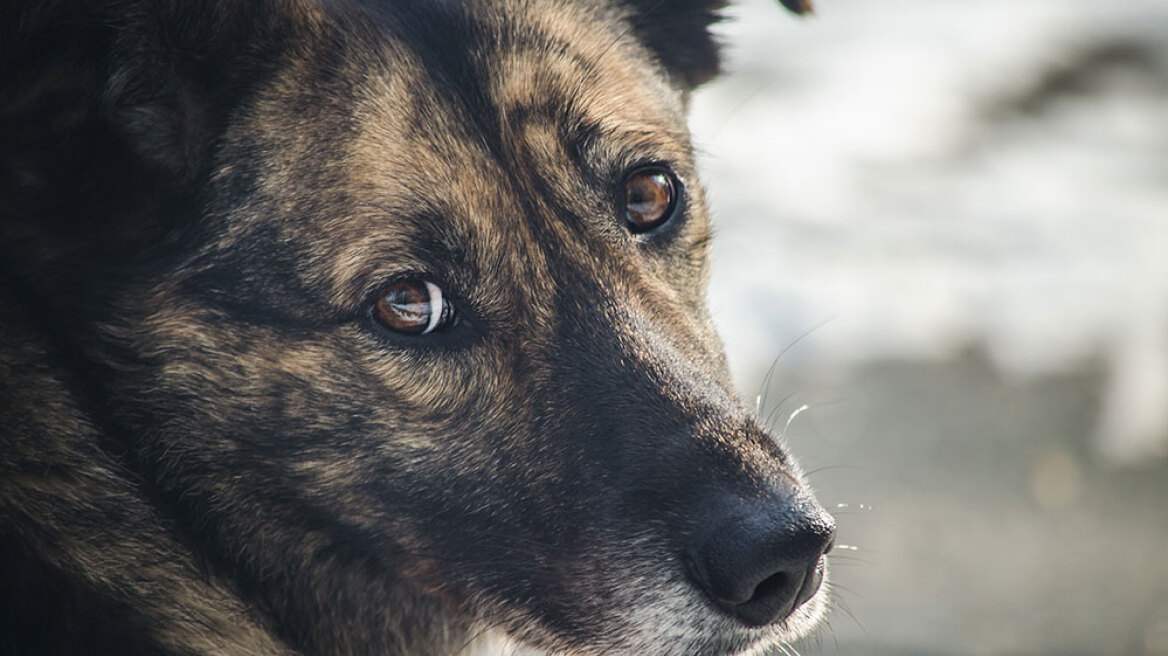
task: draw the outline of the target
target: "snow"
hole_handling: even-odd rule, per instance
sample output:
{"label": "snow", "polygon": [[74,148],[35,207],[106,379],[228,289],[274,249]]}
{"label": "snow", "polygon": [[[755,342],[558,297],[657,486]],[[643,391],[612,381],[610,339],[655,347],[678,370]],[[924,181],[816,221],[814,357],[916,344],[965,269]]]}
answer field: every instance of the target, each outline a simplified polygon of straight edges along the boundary
{"label": "snow", "polygon": [[[794,19],[771,0],[744,0],[718,29],[727,48],[729,74],[695,94],[690,120],[718,228],[710,302],[740,383],[757,380],[776,355],[808,329],[828,321],[783,358],[848,367],[888,358],[939,359],[976,344],[1004,371],[1022,377],[1070,369],[1101,358],[1112,380],[1099,426],[1100,451],[1120,463],[1166,453],[1168,433],[1168,3],[1158,0],[980,0],[976,2],[821,0],[811,20]],[[1041,94],[1030,92],[1093,55],[1100,55],[1078,84]]]}

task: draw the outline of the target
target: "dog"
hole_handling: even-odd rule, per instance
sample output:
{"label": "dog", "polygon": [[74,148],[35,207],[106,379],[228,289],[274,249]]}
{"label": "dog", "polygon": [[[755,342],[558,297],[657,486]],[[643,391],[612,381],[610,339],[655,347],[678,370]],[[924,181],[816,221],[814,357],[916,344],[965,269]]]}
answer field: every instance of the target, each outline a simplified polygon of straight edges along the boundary
{"label": "dog", "polygon": [[766,653],[811,632],[827,609],[826,568],[835,528],[786,450],[737,399],[704,300],[711,229],[684,120],[689,93],[718,72],[718,49],[708,30],[723,4],[715,0],[111,0],[14,0],[0,10],[0,654],[417,656],[483,653],[726,655]]}

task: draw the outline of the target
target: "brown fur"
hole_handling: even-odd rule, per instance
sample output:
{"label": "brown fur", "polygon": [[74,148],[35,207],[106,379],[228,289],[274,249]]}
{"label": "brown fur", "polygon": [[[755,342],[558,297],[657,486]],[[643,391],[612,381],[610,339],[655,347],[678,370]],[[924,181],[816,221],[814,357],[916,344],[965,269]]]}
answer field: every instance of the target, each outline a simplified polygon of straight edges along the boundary
{"label": "brown fur", "polygon": [[[718,613],[687,582],[676,552],[710,518],[708,498],[808,499],[796,465],[736,400],[704,301],[710,228],[684,122],[687,92],[718,69],[706,29],[720,3],[519,2],[110,1],[81,10],[62,2],[20,2],[0,9],[0,253],[3,263],[0,393],[0,653],[303,654],[454,654],[488,628],[534,648],[563,653],[733,654],[793,639],[822,615],[825,592],[774,626],[746,629]],[[387,282],[405,274],[437,279],[465,312],[460,329],[428,341],[406,342],[371,323],[368,305]],[[657,235],[630,235],[613,210],[620,173],[642,163],[667,163],[685,185],[685,213]]]}

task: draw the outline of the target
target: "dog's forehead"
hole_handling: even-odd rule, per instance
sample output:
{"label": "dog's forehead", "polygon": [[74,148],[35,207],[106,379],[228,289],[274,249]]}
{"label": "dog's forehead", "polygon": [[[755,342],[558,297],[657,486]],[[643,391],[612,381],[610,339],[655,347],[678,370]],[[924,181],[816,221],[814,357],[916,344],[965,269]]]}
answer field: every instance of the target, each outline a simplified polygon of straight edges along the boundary
{"label": "dog's forehead", "polygon": [[456,192],[445,201],[458,204],[477,220],[513,221],[531,210],[496,215],[474,204],[501,196],[539,201],[543,195],[566,190],[572,198],[579,172],[579,149],[588,138],[628,150],[641,149],[640,158],[688,160],[689,152],[681,95],[667,83],[665,74],[634,38],[618,15],[579,3],[512,3],[502,8],[483,7],[480,3],[432,3],[427,12],[414,9],[384,28],[384,39],[375,45],[384,57],[365,73],[356,104],[358,138],[351,142],[351,154],[367,189],[383,186],[385,195],[403,192],[393,181],[410,181],[421,170],[430,184],[412,184],[408,192],[430,195],[445,190],[474,190],[464,197]]}
{"label": "dog's forehead", "polygon": [[[334,54],[317,57],[329,65],[302,66],[283,72],[259,106],[258,114],[281,116],[279,121],[264,120],[269,152],[289,163],[267,167],[260,177],[265,198],[297,196],[301,205],[328,208],[314,228],[329,236],[311,240],[313,265],[302,270],[319,277],[336,306],[367,293],[370,282],[409,270],[426,271],[435,268],[418,249],[446,250],[468,276],[484,279],[469,268],[530,278],[549,267],[533,246],[554,244],[561,257],[581,231],[578,223],[616,221],[609,180],[596,180],[613,171],[590,170],[583,147],[610,169],[640,161],[690,161],[682,98],[650,55],[632,36],[621,16],[600,4],[531,1],[493,8],[482,3],[423,2],[388,5],[375,15],[349,19],[366,21],[364,29],[339,30],[349,41]],[[343,78],[344,99],[323,110],[287,112],[289,101],[326,78]],[[345,114],[344,132],[324,132],[317,111]]]}

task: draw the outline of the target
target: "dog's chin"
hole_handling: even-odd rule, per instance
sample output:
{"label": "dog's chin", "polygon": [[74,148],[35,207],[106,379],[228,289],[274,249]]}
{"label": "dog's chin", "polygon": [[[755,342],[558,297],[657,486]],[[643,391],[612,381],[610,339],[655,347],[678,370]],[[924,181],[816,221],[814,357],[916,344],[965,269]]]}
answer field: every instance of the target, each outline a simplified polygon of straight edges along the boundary
{"label": "dog's chin", "polygon": [[827,612],[829,596],[826,579],[819,591],[784,620],[772,625],[755,629],[747,628],[727,620],[732,626],[723,630],[697,632],[690,643],[693,647],[691,651],[682,652],[665,649],[658,652],[661,656],[680,653],[701,654],[705,656],[762,656],[774,653],[785,653],[782,648],[812,634],[820,625]]}
{"label": "dog's chin", "polygon": [[740,652],[735,656],[762,656],[770,653],[778,647],[793,643],[810,635],[820,626],[829,609],[829,587],[825,577],[820,589],[814,596],[796,610],[786,619],[771,629],[762,629],[757,630],[764,635],[752,646]]}
{"label": "dog's chin", "polygon": [[471,656],[590,656],[604,654],[627,656],[674,656],[681,653],[690,656],[764,656],[808,636],[819,626],[828,609],[828,588],[826,579],[817,594],[797,609],[785,620],[766,627],[748,628],[725,616],[703,600],[688,594],[679,597],[672,603],[643,606],[629,612],[623,630],[615,628],[595,640],[596,645],[580,644],[569,647],[532,646],[529,641],[554,644],[560,642],[529,626],[522,631],[526,638],[518,639],[500,630],[483,630],[462,653]]}

